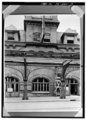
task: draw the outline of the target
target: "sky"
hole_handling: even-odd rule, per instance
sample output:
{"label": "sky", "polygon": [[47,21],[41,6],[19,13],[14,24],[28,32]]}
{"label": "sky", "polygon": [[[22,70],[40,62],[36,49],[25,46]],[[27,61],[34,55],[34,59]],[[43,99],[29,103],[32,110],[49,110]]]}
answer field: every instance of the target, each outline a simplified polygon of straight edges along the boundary
{"label": "sky", "polygon": [[[78,32],[80,36],[80,20],[78,16],[73,14],[74,15],[70,15],[64,14],[66,15],[61,14],[60,13],[57,17],[60,22],[59,26],[57,30],[59,32],[64,32],[69,28],[70,28],[77,31],[77,34]],[[19,30],[23,30],[24,28],[24,15],[9,15],[5,20],[5,28],[11,25],[13,25]]]}

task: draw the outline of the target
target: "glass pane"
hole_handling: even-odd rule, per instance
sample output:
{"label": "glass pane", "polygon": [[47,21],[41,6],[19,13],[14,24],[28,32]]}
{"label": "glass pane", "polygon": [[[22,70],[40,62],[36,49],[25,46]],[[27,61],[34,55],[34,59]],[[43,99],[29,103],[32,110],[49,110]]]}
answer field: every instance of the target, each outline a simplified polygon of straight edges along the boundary
{"label": "glass pane", "polygon": [[[37,78],[33,80],[32,86],[32,90],[35,91],[49,91],[49,81],[47,79],[43,78]],[[33,84],[34,84],[34,85],[33,86]]]}
{"label": "glass pane", "polygon": [[14,91],[18,92],[18,84],[16,84],[16,90]]}
{"label": "glass pane", "polygon": [[6,92],[8,88],[13,88],[13,92],[19,91],[18,90],[18,84],[15,83],[17,82],[18,83],[19,82],[18,79],[17,79],[13,77],[6,77]]}
{"label": "glass pane", "polygon": [[38,91],[40,91],[40,83],[38,83]]}
{"label": "glass pane", "polygon": [[44,84],[44,91],[46,91],[46,84]]}
{"label": "glass pane", "polygon": [[47,84],[47,91],[49,91],[49,84]]}
{"label": "glass pane", "polygon": [[37,83],[35,83],[35,91],[37,91]]}
{"label": "glass pane", "polygon": [[32,91],[34,91],[34,82],[32,85]]}
{"label": "glass pane", "polygon": [[14,92],[14,84],[11,84],[11,86],[13,89]]}
{"label": "glass pane", "polygon": [[43,91],[43,84],[41,84],[41,91]]}

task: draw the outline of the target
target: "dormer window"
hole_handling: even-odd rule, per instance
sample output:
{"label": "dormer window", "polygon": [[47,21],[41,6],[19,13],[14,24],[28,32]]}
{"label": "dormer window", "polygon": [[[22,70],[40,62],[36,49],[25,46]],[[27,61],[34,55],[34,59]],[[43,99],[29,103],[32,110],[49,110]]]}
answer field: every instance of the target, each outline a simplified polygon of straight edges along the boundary
{"label": "dormer window", "polygon": [[45,34],[43,42],[50,42],[50,33],[45,33]]}
{"label": "dormer window", "polygon": [[14,40],[14,34],[12,33],[8,33],[8,40]]}
{"label": "dormer window", "polygon": [[67,40],[67,44],[74,44],[74,40]]}

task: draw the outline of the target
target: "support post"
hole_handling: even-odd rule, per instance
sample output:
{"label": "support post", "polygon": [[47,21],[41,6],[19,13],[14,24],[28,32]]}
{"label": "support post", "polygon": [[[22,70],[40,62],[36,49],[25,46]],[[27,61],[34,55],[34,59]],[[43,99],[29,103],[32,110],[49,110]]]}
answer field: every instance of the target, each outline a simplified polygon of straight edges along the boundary
{"label": "support post", "polygon": [[24,100],[28,100],[27,91],[27,70],[26,66],[27,68],[26,63],[26,59],[24,57],[24,89],[23,98],[22,99]]}

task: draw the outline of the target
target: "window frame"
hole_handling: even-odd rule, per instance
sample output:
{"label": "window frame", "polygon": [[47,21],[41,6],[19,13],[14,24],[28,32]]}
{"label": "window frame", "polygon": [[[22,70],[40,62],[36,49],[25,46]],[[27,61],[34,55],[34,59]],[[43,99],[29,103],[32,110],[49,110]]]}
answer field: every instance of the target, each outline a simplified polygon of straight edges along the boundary
{"label": "window frame", "polygon": [[[42,93],[40,92],[45,93],[49,92],[49,80],[45,78],[37,78],[33,80],[32,83],[32,92],[35,93]],[[41,82],[41,80],[42,80],[42,81]],[[35,82],[34,83],[34,81],[35,81]]]}

